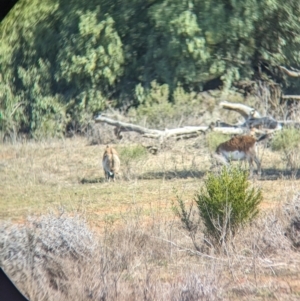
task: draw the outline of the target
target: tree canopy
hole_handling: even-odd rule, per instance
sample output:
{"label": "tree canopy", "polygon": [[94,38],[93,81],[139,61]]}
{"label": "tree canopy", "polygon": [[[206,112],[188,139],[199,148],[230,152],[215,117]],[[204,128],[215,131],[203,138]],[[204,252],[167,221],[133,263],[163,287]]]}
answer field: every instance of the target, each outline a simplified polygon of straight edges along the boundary
{"label": "tree canopy", "polygon": [[89,123],[93,115],[99,113],[108,105],[115,107],[138,105],[141,101],[138,93],[142,90],[146,93],[153,85],[153,81],[168,91],[168,100],[173,102],[175,89],[179,86],[188,92],[199,92],[205,90],[209,83],[214,82],[224,89],[230,89],[236,81],[268,78],[280,84],[285,90],[300,93],[299,79],[287,77],[278,66],[300,67],[300,2],[296,0],[247,0],[243,1],[229,0],[92,0],[88,1],[72,0],[20,0],[0,24],[1,43],[0,48],[0,93],[1,129],[27,132],[33,135],[62,135],[70,127],[82,129]]}

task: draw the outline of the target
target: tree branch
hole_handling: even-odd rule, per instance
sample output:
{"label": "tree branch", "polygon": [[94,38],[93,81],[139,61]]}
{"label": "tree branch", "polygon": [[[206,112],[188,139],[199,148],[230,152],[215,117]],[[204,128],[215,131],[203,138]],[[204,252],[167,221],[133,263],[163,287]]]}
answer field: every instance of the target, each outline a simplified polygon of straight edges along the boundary
{"label": "tree branch", "polygon": [[287,69],[287,68],[283,66],[279,66],[280,69],[289,76],[294,77],[300,77],[300,71],[298,70],[295,71]]}
{"label": "tree branch", "polygon": [[283,95],[282,98],[284,100],[290,100],[288,99],[296,100],[300,100],[300,95]]}
{"label": "tree branch", "polygon": [[249,117],[255,118],[259,118],[261,117],[260,113],[253,108],[239,103],[232,103],[227,101],[223,101],[219,103],[221,107],[228,110],[232,110],[237,112],[243,116],[246,119],[251,118]]}

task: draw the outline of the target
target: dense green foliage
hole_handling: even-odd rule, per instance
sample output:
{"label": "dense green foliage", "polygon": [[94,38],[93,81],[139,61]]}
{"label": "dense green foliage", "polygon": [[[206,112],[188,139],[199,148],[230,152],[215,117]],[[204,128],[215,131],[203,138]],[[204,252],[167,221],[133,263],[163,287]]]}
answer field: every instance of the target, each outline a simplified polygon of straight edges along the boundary
{"label": "dense green foliage", "polygon": [[253,218],[258,214],[258,206],[262,200],[262,194],[260,189],[250,188],[250,184],[248,180],[248,172],[237,167],[232,166],[228,167],[224,166],[219,174],[210,173],[205,181],[204,189],[196,195],[196,202],[201,219],[202,218],[205,228],[206,234],[215,245],[219,245],[227,241],[230,236],[234,236],[237,230],[247,222]]}
{"label": "dense green foliage", "polygon": [[1,130],[12,132],[28,132],[37,136],[46,134],[61,135],[70,127],[81,130],[89,124],[93,115],[102,111],[108,105],[128,108],[142,104],[151,108],[151,102],[157,101],[148,95],[155,82],[160,89],[156,95],[162,94],[163,106],[175,101],[177,88],[181,87],[187,93],[196,93],[205,89],[212,83],[221,83],[224,89],[230,89],[235,81],[246,79],[269,78],[281,83],[283,88],[300,93],[298,80],[288,78],[277,69],[279,65],[300,67],[300,24],[299,20],[300,4],[299,0],[247,0],[243,1],[225,0],[159,0],[118,0],[114,1],[102,0],[81,1],[77,0],[20,0],[0,25],[1,42],[0,47],[0,110],[2,115]]}

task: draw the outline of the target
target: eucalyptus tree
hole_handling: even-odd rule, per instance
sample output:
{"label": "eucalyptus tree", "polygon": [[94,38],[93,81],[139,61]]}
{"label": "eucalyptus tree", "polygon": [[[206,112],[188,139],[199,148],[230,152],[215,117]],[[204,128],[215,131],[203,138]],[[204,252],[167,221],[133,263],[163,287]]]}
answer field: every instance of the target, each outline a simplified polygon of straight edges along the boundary
{"label": "eucalyptus tree", "polygon": [[73,0],[20,0],[0,25],[1,42],[0,47],[0,109],[2,117],[0,126],[18,131],[38,132],[49,131],[56,135],[62,133],[71,126],[82,128],[88,124],[93,115],[101,111],[108,103],[112,106],[137,105],[140,91],[146,94],[155,86],[155,91],[160,89],[169,93],[159,93],[173,100],[175,88],[179,86],[188,91],[198,92],[209,88],[212,83],[224,89],[230,89],[234,83],[240,80],[270,79],[295,93],[300,93],[298,79],[287,77],[278,66],[299,67],[300,31],[300,2],[296,0],[247,0],[243,1],[229,0],[95,0],[86,1]]}

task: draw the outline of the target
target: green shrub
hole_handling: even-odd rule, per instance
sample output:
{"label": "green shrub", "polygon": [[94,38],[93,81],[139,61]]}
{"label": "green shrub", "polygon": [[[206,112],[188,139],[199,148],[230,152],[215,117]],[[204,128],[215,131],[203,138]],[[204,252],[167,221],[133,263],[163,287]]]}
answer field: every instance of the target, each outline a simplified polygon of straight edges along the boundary
{"label": "green shrub", "polygon": [[292,170],[297,170],[299,166],[300,158],[299,152],[300,142],[300,132],[298,129],[292,128],[286,128],[276,133],[271,143],[271,148],[275,151],[279,151],[283,153],[283,160],[286,161],[287,167],[291,169]]}
{"label": "green shrub", "polygon": [[227,141],[229,139],[228,135],[216,132],[211,132],[206,135],[206,140],[207,146],[211,152],[215,151],[218,145],[223,142]]}
{"label": "green shrub", "polygon": [[223,167],[219,174],[209,173],[204,182],[204,187],[196,194],[195,199],[198,208],[199,214],[203,221],[205,228],[205,233],[215,246],[219,246],[227,242],[229,238],[234,236],[238,229],[257,215],[259,211],[258,206],[262,200],[262,193],[260,189],[250,188],[250,184],[248,180],[248,172],[238,167],[231,166],[229,167]]}
{"label": "green shrub", "polygon": [[129,113],[130,117],[135,117],[137,121],[145,120],[148,126],[153,126],[156,128],[164,128],[166,125],[166,119],[172,119],[174,115],[174,110],[173,106],[169,101],[169,87],[167,84],[159,85],[156,81],[152,81],[150,89],[146,89],[140,84],[138,84],[135,89],[135,97],[138,101],[139,105],[137,109],[131,109]]}
{"label": "green shrub", "polygon": [[272,150],[278,151],[282,151],[282,150],[298,148],[300,143],[300,131],[294,128],[286,128],[276,133],[273,139],[271,144]]}
{"label": "green shrub", "polygon": [[140,123],[143,122],[143,125],[149,127],[153,127],[157,129],[163,129],[167,127],[178,127],[178,125],[188,125],[188,121],[193,120],[199,122],[199,116],[203,115],[206,112],[212,112],[215,106],[214,98],[204,97],[199,93],[192,91],[185,91],[180,83],[177,85],[174,91],[166,84],[161,85],[154,80],[151,84],[149,88],[144,88],[141,83],[135,86],[135,96],[136,102],[140,105],[136,108],[130,108],[129,115],[133,121]]}
{"label": "green shrub", "polygon": [[143,146],[139,145],[130,145],[132,146],[121,147],[123,148],[119,149],[120,159],[121,157],[122,161],[130,161],[145,158],[147,155],[148,154],[146,149]]}
{"label": "green shrub", "polygon": [[137,171],[141,168],[137,166],[139,161],[140,161],[147,158],[148,153],[146,149],[143,146],[139,145],[133,145],[129,146],[123,147],[117,150],[120,156],[121,166],[122,171],[125,178],[125,179],[129,180],[137,176]]}

